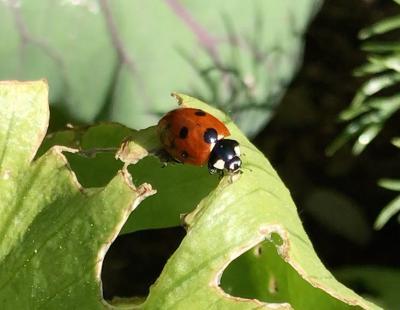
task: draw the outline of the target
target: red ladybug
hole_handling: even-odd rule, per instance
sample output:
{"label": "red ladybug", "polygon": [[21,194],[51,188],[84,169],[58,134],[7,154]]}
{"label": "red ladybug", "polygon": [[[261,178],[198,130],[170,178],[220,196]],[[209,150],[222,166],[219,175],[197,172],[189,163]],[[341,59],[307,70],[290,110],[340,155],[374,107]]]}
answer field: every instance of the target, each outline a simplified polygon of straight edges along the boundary
{"label": "red ladybug", "polygon": [[208,163],[208,168],[210,173],[221,173],[225,170],[232,173],[239,171],[241,164],[239,143],[234,140],[224,138],[230,135],[228,128],[219,120],[210,114],[202,110],[193,108],[179,108],[166,114],[159,122],[157,127],[157,131],[164,149],[168,152],[171,157],[180,162],[201,166]]}

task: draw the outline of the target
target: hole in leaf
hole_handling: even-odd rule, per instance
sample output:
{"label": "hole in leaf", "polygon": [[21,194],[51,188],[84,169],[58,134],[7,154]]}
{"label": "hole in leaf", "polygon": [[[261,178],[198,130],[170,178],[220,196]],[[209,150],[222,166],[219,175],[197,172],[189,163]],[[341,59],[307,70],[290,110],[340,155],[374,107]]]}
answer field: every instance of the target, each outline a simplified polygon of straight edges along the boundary
{"label": "hole in leaf", "polygon": [[[315,288],[307,281],[289,264],[282,259],[277,252],[276,247],[284,242],[278,234],[271,234],[272,241],[264,241],[246,252],[230,263],[224,271],[220,282],[220,286],[224,291],[232,296],[251,299],[257,299],[264,302],[273,303],[288,303],[295,309],[321,309],[322,304],[325,307],[335,309],[343,308],[344,304],[331,296],[321,289]],[[308,259],[306,256],[302,259]]]}
{"label": "hole in leaf", "polygon": [[97,187],[106,186],[109,181],[116,175],[117,171],[122,168],[122,163],[114,159],[114,154],[110,153],[101,153],[97,154],[94,158],[88,158],[77,154],[73,154],[65,152],[64,154],[66,157],[79,182],[82,186],[87,188],[92,187]]}
{"label": "hole in leaf", "polygon": [[115,159],[115,152],[122,142],[131,132],[129,129],[121,125],[109,123],[103,123],[86,128],[79,128],[54,133],[46,137],[37,154],[36,158],[42,155],[50,148],[55,145],[60,145],[75,148],[79,148],[86,152],[85,157],[81,154],[76,154],[64,152],[71,168],[74,172],[78,180],[83,187],[97,187],[106,186],[107,184],[123,166],[122,162]]}
{"label": "hole in leaf", "polygon": [[283,240],[279,234],[277,233],[272,233],[271,236],[272,243],[277,246],[282,246],[283,244]]}
{"label": "hole in leaf", "polygon": [[178,247],[185,234],[185,230],[180,227],[152,230],[146,230],[120,236],[115,241],[111,246],[105,257],[102,270],[103,296],[106,300],[111,300],[116,297],[130,297],[137,296],[142,297],[147,296],[150,287],[159,276],[167,260],[175,251]]}
{"label": "hole in leaf", "polygon": [[203,198],[207,196],[217,185],[219,181],[218,177],[210,175],[205,167],[197,167],[189,165],[177,164],[169,164],[165,168],[161,168],[161,164],[157,158],[150,156],[129,167],[129,172],[131,173],[134,184],[150,183],[153,188],[157,190],[156,194],[147,198],[135,209],[122,229],[122,233],[157,227],[166,227],[177,226],[181,224],[181,215],[193,211]]}
{"label": "hole in leaf", "polygon": [[222,276],[220,286],[226,292],[231,295],[244,298],[255,298],[263,301],[280,303],[288,301],[285,292],[286,281],[282,271],[282,260],[276,252],[275,245],[266,241],[259,244],[237,258],[227,267]]}
{"label": "hole in leaf", "polygon": [[50,115],[48,133],[64,130],[65,130],[67,123],[71,123],[76,125],[81,123],[71,115],[70,111],[68,111],[66,107],[68,105],[60,104],[54,104],[50,105]]}

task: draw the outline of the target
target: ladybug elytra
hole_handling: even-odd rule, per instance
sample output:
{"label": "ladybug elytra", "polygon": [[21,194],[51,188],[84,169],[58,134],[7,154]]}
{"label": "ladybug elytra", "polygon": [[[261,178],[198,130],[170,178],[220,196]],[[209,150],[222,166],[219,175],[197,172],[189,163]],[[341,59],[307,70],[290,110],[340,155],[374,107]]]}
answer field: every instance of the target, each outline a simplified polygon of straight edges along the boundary
{"label": "ladybug elytra", "polygon": [[225,170],[231,173],[238,172],[241,166],[239,142],[233,140],[224,138],[230,135],[228,128],[219,120],[210,114],[202,110],[193,108],[178,108],[167,113],[158,123],[157,130],[161,143],[170,156],[179,162],[200,166],[207,164],[210,173],[221,173]]}

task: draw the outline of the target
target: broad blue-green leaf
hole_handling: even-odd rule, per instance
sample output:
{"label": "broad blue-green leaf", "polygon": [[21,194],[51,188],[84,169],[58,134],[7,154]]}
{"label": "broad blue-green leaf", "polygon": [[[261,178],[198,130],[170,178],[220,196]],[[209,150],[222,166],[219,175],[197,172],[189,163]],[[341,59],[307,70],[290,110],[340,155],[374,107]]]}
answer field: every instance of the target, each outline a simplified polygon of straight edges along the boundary
{"label": "broad blue-green leaf", "polygon": [[0,78],[7,79],[13,78],[22,79],[48,78],[51,88],[50,101],[55,107],[69,112],[77,121],[114,120],[134,128],[143,128],[155,123],[160,114],[174,107],[165,97],[173,89],[198,95],[229,113],[247,134],[255,134],[268,120],[301,62],[303,47],[303,36],[309,22],[321,4],[321,0],[275,1],[256,0],[248,3],[225,0],[213,2],[205,7],[201,0],[180,1],[176,0],[143,2],[139,0],[87,0],[83,1],[63,0],[7,0],[0,2],[0,32],[3,42],[0,47],[0,57],[5,60],[0,65]]}

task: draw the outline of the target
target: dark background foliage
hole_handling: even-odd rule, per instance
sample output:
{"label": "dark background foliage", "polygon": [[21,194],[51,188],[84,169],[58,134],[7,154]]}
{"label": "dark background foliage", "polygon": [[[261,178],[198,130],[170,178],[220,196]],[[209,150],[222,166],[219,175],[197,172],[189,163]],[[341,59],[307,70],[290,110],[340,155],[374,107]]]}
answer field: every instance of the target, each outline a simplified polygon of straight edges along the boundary
{"label": "dark background foliage", "polygon": [[[337,121],[338,113],[348,106],[363,80],[352,76],[351,72],[365,61],[365,55],[361,50],[357,35],[360,30],[383,18],[398,13],[398,6],[389,0],[361,1],[336,0],[326,2],[312,24],[306,36],[306,48],[303,66],[293,82],[270,123],[255,137],[254,142],[267,156],[290,190],[299,209],[300,216],[320,258],[333,271],[350,266],[361,268],[372,266],[378,270],[382,268],[398,268],[400,257],[397,247],[400,242],[400,225],[394,218],[380,231],[373,231],[373,223],[380,211],[397,194],[378,187],[376,182],[383,177],[398,177],[400,169],[400,153],[389,143],[394,134],[400,131],[397,113],[386,125],[384,129],[359,157],[354,157],[351,153],[350,146],[346,146],[332,157],[326,156],[326,148],[345,126]],[[119,237],[107,255],[103,270],[104,292],[105,297],[143,295],[147,293],[149,286],[157,277],[165,261],[178,245],[185,232],[182,228],[134,233]],[[345,283],[360,293],[379,299],[379,294],[356,276]],[[330,208],[323,208],[324,202]]]}
{"label": "dark background foliage", "polygon": [[[378,137],[359,157],[351,155],[350,144],[332,157],[325,156],[326,149],[344,126],[337,121],[337,116],[351,101],[362,80],[352,76],[351,72],[365,61],[365,53],[361,52],[357,34],[362,28],[387,16],[394,15],[399,7],[388,1],[327,1],[309,29],[306,39],[306,52],[303,66],[279,107],[273,120],[255,139],[256,144],[263,150],[290,189],[299,209],[300,214],[318,252],[323,261],[333,267],[350,264],[387,264],[398,267],[400,255],[392,246],[400,242],[400,227],[394,219],[380,232],[372,231],[373,223],[380,211],[396,194],[378,187],[376,182],[383,177],[397,177],[400,166],[400,153],[389,143],[394,133],[398,133],[399,127],[396,115]],[[371,231],[366,240],[350,240],[329,232],[323,225],[328,223],[315,221],[312,215],[305,208],[308,198],[317,187],[333,190],[352,200],[361,210]],[[353,226],[353,219],[348,219]]]}

